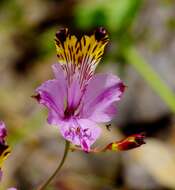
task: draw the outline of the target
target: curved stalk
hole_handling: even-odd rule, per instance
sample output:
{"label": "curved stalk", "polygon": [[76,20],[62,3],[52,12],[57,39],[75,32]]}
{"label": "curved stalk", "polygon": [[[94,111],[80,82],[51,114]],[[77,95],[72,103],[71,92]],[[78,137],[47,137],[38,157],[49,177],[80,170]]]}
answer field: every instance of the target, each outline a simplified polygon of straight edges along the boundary
{"label": "curved stalk", "polygon": [[69,150],[70,144],[70,142],[69,141],[65,141],[65,147],[64,154],[60,163],[54,172],[48,179],[48,180],[41,185],[37,190],[44,190],[49,184],[57,174],[59,172],[63,165],[65,161]]}

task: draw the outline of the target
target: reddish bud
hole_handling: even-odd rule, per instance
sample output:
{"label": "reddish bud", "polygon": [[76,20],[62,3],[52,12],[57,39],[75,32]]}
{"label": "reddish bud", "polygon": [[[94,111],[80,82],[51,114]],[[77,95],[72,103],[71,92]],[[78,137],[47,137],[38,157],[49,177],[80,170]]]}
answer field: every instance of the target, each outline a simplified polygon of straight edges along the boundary
{"label": "reddish bud", "polygon": [[123,140],[111,143],[105,148],[105,150],[120,151],[124,151],[136,148],[142,145],[143,144],[145,144],[144,138],[145,140],[145,135],[141,133],[142,134],[135,134],[125,138]]}

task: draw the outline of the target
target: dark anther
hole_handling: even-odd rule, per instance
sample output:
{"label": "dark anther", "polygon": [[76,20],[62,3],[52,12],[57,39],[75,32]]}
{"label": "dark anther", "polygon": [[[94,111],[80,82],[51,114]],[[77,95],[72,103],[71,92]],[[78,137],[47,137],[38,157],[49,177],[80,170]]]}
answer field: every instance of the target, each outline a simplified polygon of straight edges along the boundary
{"label": "dark anther", "polygon": [[68,33],[68,29],[67,28],[63,28],[59,30],[56,34],[57,39],[62,43],[65,41]]}
{"label": "dark anther", "polygon": [[102,27],[98,28],[97,28],[95,32],[95,37],[97,41],[99,41],[103,39],[106,35],[107,34],[106,30]]}

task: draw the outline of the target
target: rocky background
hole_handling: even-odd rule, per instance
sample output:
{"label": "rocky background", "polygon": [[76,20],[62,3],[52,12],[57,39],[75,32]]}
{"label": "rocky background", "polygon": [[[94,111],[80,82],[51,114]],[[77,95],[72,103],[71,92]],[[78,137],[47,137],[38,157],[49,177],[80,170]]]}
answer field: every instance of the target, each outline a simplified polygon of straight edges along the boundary
{"label": "rocky background", "polygon": [[4,174],[0,189],[4,190],[12,185],[20,190],[32,190],[52,173],[62,156],[64,147],[64,141],[61,137],[56,127],[47,125],[46,120],[47,112],[31,98],[36,87],[44,81],[53,77],[51,65],[57,61],[54,40],[55,32],[62,27],[68,27],[71,31],[79,36],[90,31],[99,26],[104,26],[110,33],[110,43],[96,72],[112,72],[119,75],[127,86],[126,92],[118,106],[118,114],[114,120],[110,132],[103,126],[103,134],[97,144],[104,145],[115,140],[119,140],[125,136],[144,131],[147,135],[147,144],[137,149],[126,152],[112,153],[88,154],[80,152],[70,152],[64,167],[48,190],[168,190],[175,189],[175,60],[175,0],[81,0],[0,0],[0,6],[0,119],[5,121],[8,128],[9,142],[12,148],[12,153],[6,161],[3,168]]}

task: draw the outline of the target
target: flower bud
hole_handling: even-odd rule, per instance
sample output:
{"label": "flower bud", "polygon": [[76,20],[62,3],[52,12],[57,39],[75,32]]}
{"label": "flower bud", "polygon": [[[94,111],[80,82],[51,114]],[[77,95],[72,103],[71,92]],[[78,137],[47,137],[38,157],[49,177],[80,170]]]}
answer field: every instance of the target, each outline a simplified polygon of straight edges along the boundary
{"label": "flower bud", "polygon": [[145,139],[145,135],[142,133],[140,134],[135,134],[127,137],[120,141],[113,142],[106,146],[105,150],[120,151],[124,151],[136,148],[142,145],[142,144],[146,144],[144,140]]}

